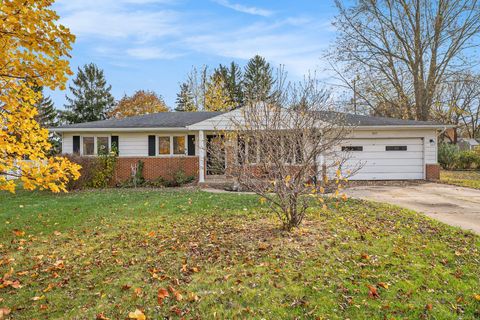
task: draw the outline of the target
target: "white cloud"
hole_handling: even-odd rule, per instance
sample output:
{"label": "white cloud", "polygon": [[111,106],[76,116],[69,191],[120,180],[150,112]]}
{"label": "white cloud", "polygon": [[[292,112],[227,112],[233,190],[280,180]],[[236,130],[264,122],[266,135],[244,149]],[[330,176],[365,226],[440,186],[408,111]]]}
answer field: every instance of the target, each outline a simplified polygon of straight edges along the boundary
{"label": "white cloud", "polygon": [[167,52],[164,50],[160,48],[152,47],[137,47],[139,48],[135,48],[127,49],[126,52],[129,56],[139,59],[143,60],[160,59],[173,59],[180,56],[180,54],[176,54]]}
{"label": "white cloud", "polygon": [[232,3],[227,0],[215,0],[215,2],[223,6],[234,10],[239,12],[246,13],[252,15],[256,15],[266,17],[272,16],[274,12],[269,10],[251,6],[247,6],[240,4],[236,3]]}
{"label": "white cloud", "polygon": [[199,52],[235,59],[248,59],[256,54],[260,54],[276,65],[283,65],[297,77],[304,75],[310,71],[318,70],[322,68],[320,58],[323,51],[329,44],[320,40],[316,26],[312,24],[304,25],[297,25],[298,21],[295,21],[297,28],[291,25],[293,22],[288,19],[277,23],[267,24],[253,24],[249,26],[227,32],[214,32],[207,34],[191,36],[185,40],[186,45]]}
{"label": "white cloud", "polygon": [[[128,64],[130,60],[172,59],[189,54],[192,57],[199,54],[234,59],[248,59],[257,54],[264,56],[275,65],[284,64],[287,70],[298,76],[318,68],[322,51],[328,44],[324,38],[333,32],[324,21],[315,20],[307,16],[288,16],[281,19],[250,23],[236,24],[230,18],[217,15],[213,12],[201,12],[188,10],[188,6],[177,6],[181,0],[61,0],[55,5],[62,18],[61,23],[71,28],[72,32],[77,35],[79,43],[88,43],[92,54],[109,60],[111,64]],[[212,0],[217,3],[237,11],[259,16],[273,16],[273,11],[238,4],[224,0]]]}
{"label": "white cloud", "polygon": [[137,41],[146,41],[161,37],[174,35],[178,30],[175,23],[177,16],[174,12],[166,11],[161,11],[148,13],[144,12],[109,12],[82,10],[84,11],[76,11],[63,17],[60,22],[71,29],[74,34],[80,37],[96,36],[106,38],[126,38],[130,37]]}

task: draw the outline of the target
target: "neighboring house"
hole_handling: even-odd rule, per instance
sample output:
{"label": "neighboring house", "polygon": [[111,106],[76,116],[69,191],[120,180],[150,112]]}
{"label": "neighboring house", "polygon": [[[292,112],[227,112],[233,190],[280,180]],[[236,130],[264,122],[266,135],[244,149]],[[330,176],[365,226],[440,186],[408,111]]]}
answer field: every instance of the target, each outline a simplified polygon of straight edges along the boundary
{"label": "neighboring house", "polygon": [[460,150],[468,150],[470,151],[480,148],[480,143],[476,139],[468,138],[459,138],[458,141],[457,145],[459,146]]}
{"label": "neighboring house", "polygon": [[[94,156],[98,154],[98,150],[111,149],[112,145],[118,146],[119,156],[116,175],[118,180],[127,180],[131,175],[131,168],[139,160],[144,161],[144,178],[149,179],[171,176],[177,171],[182,170],[187,174],[197,176],[199,182],[205,182],[213,173],[209,165],[209,156],[206,151],[206,143],[220,130],[224,130],[229,119],[238,116],[239,112],[235,110],[227,113],[215,112],[165,112],[126,118],[67,125],[50,129],[62,134],[62,151],[68,154],[76,153],[85,156]],[[437,163],[437,135],[447,127],[433,122],[404,120],[348,114],[345,119],[352,128],[352,132],[347,140],[337,147],[340,151],[343,146],[349,146],[352,151],[350,161],[359,161],[364,166],[349,180],[390,180],[439,179],[439,167]],[[233,158],[226,156],[225,168],[229,167],[228,160]]]}

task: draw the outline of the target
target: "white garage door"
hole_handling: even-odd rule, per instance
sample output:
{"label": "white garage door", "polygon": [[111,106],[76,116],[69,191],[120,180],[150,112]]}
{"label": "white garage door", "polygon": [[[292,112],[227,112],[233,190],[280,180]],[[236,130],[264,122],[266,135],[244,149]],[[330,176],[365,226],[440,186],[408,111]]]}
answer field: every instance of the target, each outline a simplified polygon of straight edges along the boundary
{"label": "white garage door", "polygon": [[342,143],[342,150],[348,152],[348,159],[343,170],[350,168],[360,168],[349,180],[394,180],[417,179],[423,179],[424,164],[423,155],[423,139],[419,138],[405,138],[403,139],[352,139]]}

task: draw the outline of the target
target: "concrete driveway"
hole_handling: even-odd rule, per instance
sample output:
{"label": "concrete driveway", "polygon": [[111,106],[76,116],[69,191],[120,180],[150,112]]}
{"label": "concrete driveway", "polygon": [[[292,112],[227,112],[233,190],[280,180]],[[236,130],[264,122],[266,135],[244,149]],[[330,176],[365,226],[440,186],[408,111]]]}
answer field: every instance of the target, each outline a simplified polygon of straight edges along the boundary
{"label": "concrete driveway", "polygon": [[474,231],[475,233],[480,234],[480,190],[466,188],[434,183],[419,184],[400,186],[359,186],[350,188],[345,191],[351,197],[388,203],[414,210],[425,214],[430,217],[451,225]]}

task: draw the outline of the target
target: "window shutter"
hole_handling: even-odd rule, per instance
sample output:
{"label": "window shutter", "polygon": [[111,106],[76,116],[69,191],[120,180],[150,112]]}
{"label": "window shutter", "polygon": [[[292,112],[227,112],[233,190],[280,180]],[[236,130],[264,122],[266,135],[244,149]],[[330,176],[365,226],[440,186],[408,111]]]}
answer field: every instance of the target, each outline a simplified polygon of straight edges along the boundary
{"label": "window shutter", "polygon": [[188,155],[191,156],[195,156],[195,135],[188,135]]}
{"label": "window shutter", "polygon": [[115,150],[117,155],[119,154],[119,136],[111,136],[111,150]]}
{"label": "window shutter", "polygon": [[156,154],[156,136],[154,135],[149,135],[148,138],[148,155],[151,156],[155,156]]}
{"label": "window shutter", "polygon": [[80,136],[73,136],[73,153],[78,154],[80,154]]}

